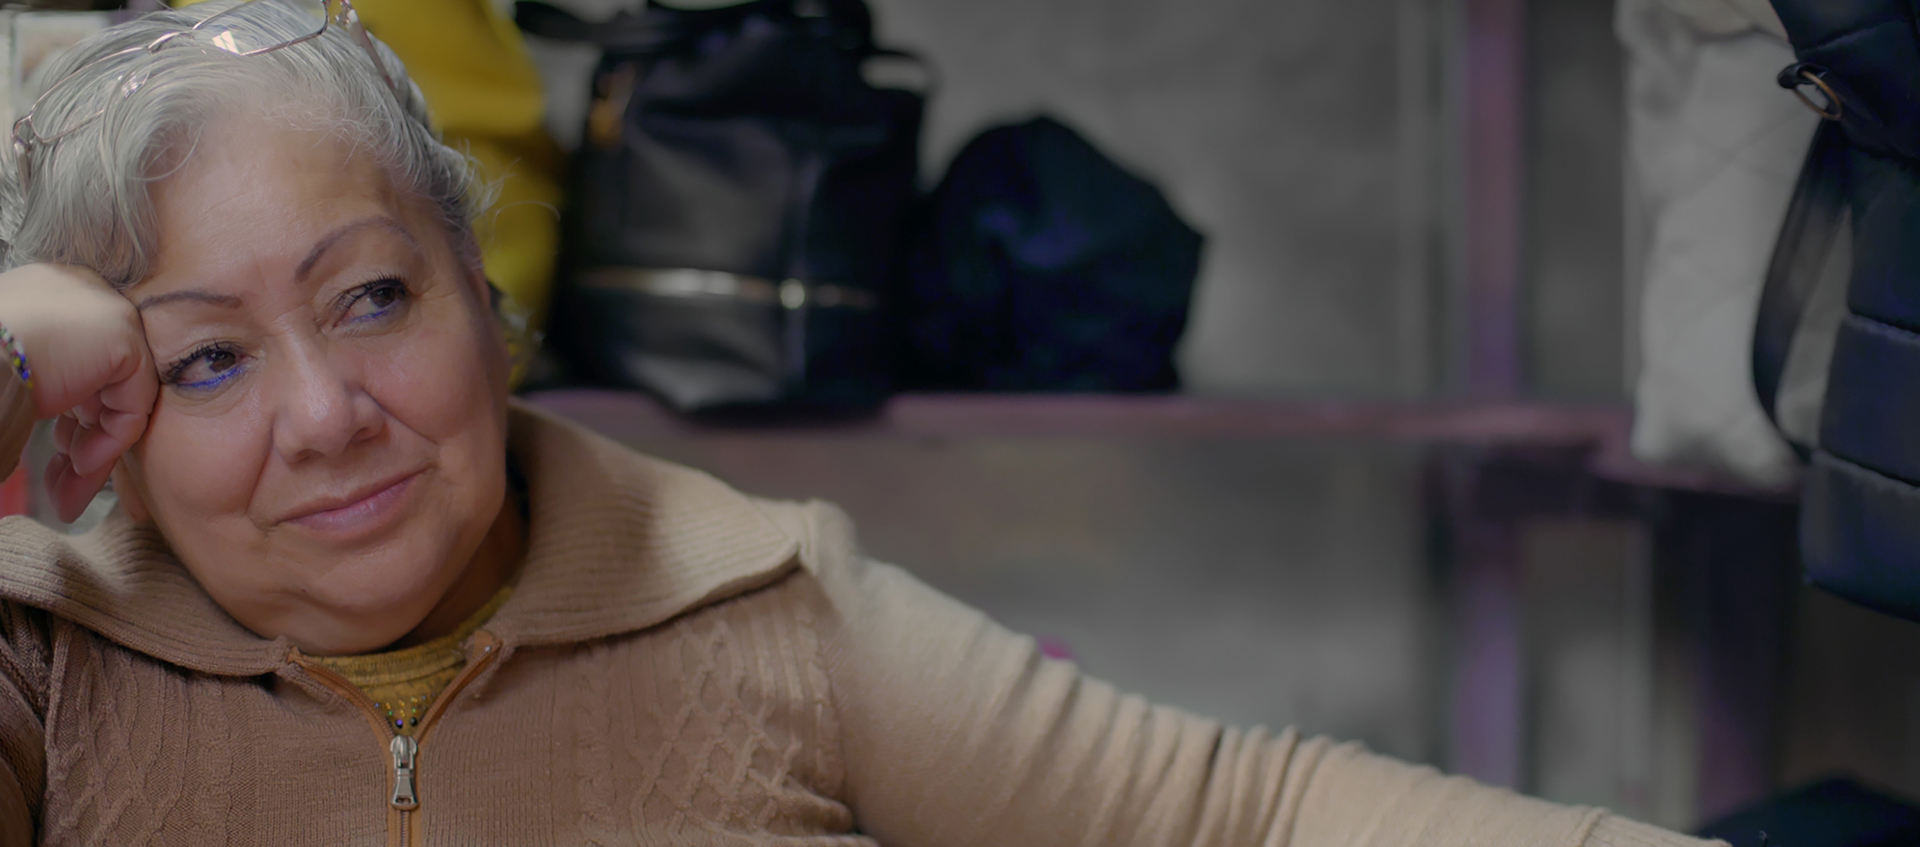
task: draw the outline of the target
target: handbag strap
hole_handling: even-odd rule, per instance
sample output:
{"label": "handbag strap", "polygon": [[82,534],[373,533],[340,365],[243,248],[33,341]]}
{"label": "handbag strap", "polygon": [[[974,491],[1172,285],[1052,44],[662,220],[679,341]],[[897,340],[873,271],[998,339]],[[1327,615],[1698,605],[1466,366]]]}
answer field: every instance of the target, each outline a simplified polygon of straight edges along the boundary
{"label": "handbag strap", "polygon": [[[624,12],[603,23],[590,22],[554,5],[536,0],[520,0],[515,3],[515,24],[524,32],[537,37],[564,42],[593,44],[609,52],[633,55],[657,54],[689,40],[704,26],[694,16],[714,10],[688,12],[650,4],[640,14]],[[862,0],[840,0],[820,6],[840,29],[857,39],[857,54],[864,59],[897,59],[914,65],[924,77],[918,84],[898,86],[928,97],[940,87],[941,80],[934,65],[916,52],[877,46],[872,37],[871,18]],[[734,11],[758,4],[745,4]]]}
{"label": "handbag strap", "polygon": [[586,42],[594,40],[592,25],[569,12],[546,3],[533,0],[521,0],[514,5],[514,21],[518,28],[529,34],[552,40],[571,42]]}
{"label": "handbag strap", "polygon": [[605,50],[620,52],[653,52],[664,48],[684,36],[684,27],[676,26],[675,18],[651,13],[659,7],[650,7],[646,13],[636,14],[624,12],[607,21],[599,23],[588,22],[563,9],[537,0],[519,0],[515,5],[514,22],[524,33],[556,41],[593,44]]}
{"label": "handbag strap", "polygon": [[864,0],[760,0],[710,9],[680,9],[649,2],[640,12],[621,12],[605,22],[589,22],[551,4],[537,0],[519,0],[515,4],[515,24],[526,33],[553,40],[593,44],[613,53],[652,53],[690,44],[698,35],[718,27],[735,26],[745,15],[764,14],[790,20],[824,20],[841,46],[862,57],[900,57],[926,64],[918,55],[878,47],[874,41],[872,15]]}
{"label": "handbag strap", "polygon": [[[1830,119],[1820,124],[1799,175],[1765,277],[1753,339],[1751,364],[1753,384],[1762,408],[1778,429],[1777,402],[1792,345],[1845,218],[1847,139],[1842,125]],[[1794,444],[1804,459],[1807,445]]]}

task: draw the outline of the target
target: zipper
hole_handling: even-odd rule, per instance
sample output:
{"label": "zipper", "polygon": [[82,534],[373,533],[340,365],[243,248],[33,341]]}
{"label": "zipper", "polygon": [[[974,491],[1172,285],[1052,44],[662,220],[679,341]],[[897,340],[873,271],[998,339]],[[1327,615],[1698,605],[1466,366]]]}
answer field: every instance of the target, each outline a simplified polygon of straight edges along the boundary
{"label": "zipper", "polygon": [[419,745],[414,738],[405,735],[395,734],[390,742],[389,749],[393,758],[394,786],[390,802],[393,808],[403,811],[411,811],[419,808],[414,783],[415,759]]}
{"label": "zipper", "polygon": [[[333,670],[315,662],[296,648],[291,651],[292,660],[307,672],[310,677],[331,689],[357,707],[374,727],[375,734],[387,741],[390,752],[394,749],[393,740],[401,737],[381,715],[377,706],[362,690]],[[388,814],[389,844],[401,847],[411,847],[411,823],[412,809],[402,809],[391,803]],[[399,781],[396,767],[395,777],[396,789]]]}
{"label": "zipper", "polygon": [[484,630],[479,630],[471,637],[466,666],[435,699],[422,719],[413,737],[422,745],[438,720],[467,686],[499,656],[501,640]]}
{"label": "zipper", "polygon": [[291,650],[291,659],[312,677],[356,705],[376,728],[376,733],[387,739],[388,751],[392,761],[389,824],[389,843],[407,847],[415,843],[416,817],[420,804],[418,794],[418,753],[430,730],[464,689],[499,656],[501,641],[483,629],[471,637],[466,666],[435,699],[412,737],[400,734],[382,717],[377,705],[357,686],[333,670],[313,661],[296,648]]}
{"label": "zipper", "polygon": [[500,655],[500,639],[482,629],[471,637],[465,667],[434,700],[411,737],[394,734],[395,739],[405,739],[409,742],[405,760],[407,767],[405,774],[409,797],[413,802],[411,809],[400,806],[401,757],[398,753],[400,745],[390,743],[390,750],[395,752],[395,790],[393,807],[400,810],[400,846],[407,847],[420,841],[416,831],[421,825],[417,813],[419,799],[411,796],[418,777],[417,765],[414,758],[439,720],[469,684]]}

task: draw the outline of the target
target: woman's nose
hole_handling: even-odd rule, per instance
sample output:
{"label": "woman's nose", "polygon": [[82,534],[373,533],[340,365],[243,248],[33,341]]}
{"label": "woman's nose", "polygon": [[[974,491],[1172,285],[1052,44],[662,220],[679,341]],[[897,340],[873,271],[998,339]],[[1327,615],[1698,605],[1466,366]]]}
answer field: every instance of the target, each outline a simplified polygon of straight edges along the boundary
{"label": "woman's nose", "polygon": [[273,418],[275,448],[287,463],[339,456],[354,445],[376,436],[385,419],[377,403],[365,390],[350,363],[329,355],[323,342],[294,344],[274,362],[270,362],[266,380],[275,392]]}

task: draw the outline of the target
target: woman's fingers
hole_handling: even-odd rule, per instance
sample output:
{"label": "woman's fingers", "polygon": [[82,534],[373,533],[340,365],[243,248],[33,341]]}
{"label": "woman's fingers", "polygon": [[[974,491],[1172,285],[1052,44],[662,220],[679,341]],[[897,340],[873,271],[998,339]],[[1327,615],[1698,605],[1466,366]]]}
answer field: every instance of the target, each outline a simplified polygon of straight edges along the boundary
{"label": "woman's fingers", "polygon": [[53,432],[53,446],[56,452],[64,454],[70,452],[74,435],[78,427],[78,422],[72,415],[62,414],[55,418],[55,424]]}
{"label": "woman's fingers", "polygon": [[55,431],[55,446],[57,451],[66,455],[73,471],[83,478],[90,479],[110,467],[142,437],[158,394],[158,382],[151,368],[142,363],[129,377],[107,386],[60,416]]}
{"label": "woman's fingers", "polygon": [[48,464],[44,479],[60,520],[70,522],[80,515],[107,482],[117,461],[138,439],[145,429],[147,415],[101,410],[97,400],[89,404],[94,408],[96,427],[83,423],[80,406],[56,418],[53,436],[55,454]]}
{"label": "woman's fingers", "polygon": [[81,474],[76,471],[66,455],[57,453],[49,462],[45,475],[48,489],[54,501],[59,519],[65,522],[72,522],[82,514],[95,496],[104,486],[111,473],[112,465],[91,474]]}
{"label": "woman's fingers", "polygon": [[54,447],[57,452],[66,456],[75,472],[85,477],[91,477],[103,469],[108,469],[143,436],[151,411],[151,404],[134,411],[120,411],[104,406],[100,398],[94,398],[57,417],[54,432]]}
{"label": "woman's fingers", "polygon": [[130,377],[104,388],[97,399],[100,407],[98,419],[100,428],[120,446],[115,458],[122,452],[131,449],[143,436],[158,397],[159,384],[153,368],[144,362]]}
{"label": "woman's fingers", "polygon": [[99,393],[96,401],[100,407],[111,412],[136,414],[143,420],[150,414],[157,400],[159,388],[159,382],[143,343],[141,347],[143,354],[129,376],[106,386]]}
{"label": "woman's fingers", "polygon": [[[122,440],[103,427],[89,427],[83,423],[77,427],[66,454],[74,470],[84,476],[91,476],[103,470],[110,470],[113,463],[131,446],[131,442]],[[139,424],[144,428],[144,419]]]}
{"label": "woman's fingers", "polygon": [[100,419],[100,431],[119,445],[122,452],[131,448],[144,434],[149,418],[149,411],[118,411],[109,409],[103,412]]}
{"label": "woman's fingers", "polygon": [[89,477],[102,470],[110,471],[112,464],[142,438],[158,397],[159,382],[143,337],[134,346],[133,365],[124,377],[103,387],[98,394],[80,405],[82,430],[89,436],[85,445],[76,445],[70,452],[76,472]]}

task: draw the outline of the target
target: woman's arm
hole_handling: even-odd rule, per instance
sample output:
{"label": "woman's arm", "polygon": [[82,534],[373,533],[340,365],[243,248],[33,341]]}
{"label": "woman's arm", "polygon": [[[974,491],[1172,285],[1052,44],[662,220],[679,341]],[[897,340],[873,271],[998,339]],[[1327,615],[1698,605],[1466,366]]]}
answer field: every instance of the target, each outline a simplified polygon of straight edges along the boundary
{"label": "woman's arm", "polygon": [[[817,571],[832,618],[826,656],[846,762],[848,800],[860,829],[884,843],[923,845],[1291,845],[1295,847],[1359,847],[1373,845],[1509,847],[1703,844],[1595,810],[1554,805],[1371,754],[1356,745],[1263,730],[1241,731],[1124,695],[1104,683],[1081,676],[1071,664],[1041,658],[1030,639],[1015,635],[895,568],[865,561],[851,548],[850,531],[815,531]],[[830,515],[818,527],[846,523]]]}

